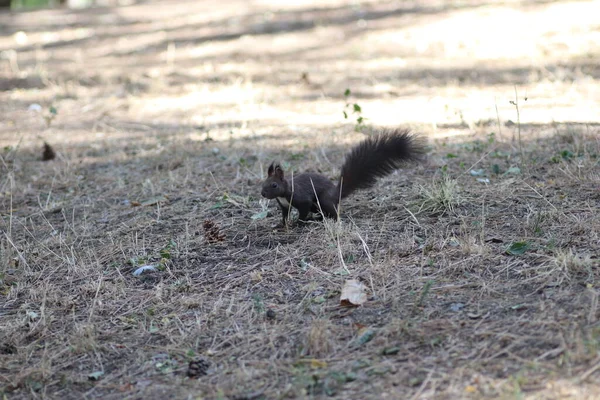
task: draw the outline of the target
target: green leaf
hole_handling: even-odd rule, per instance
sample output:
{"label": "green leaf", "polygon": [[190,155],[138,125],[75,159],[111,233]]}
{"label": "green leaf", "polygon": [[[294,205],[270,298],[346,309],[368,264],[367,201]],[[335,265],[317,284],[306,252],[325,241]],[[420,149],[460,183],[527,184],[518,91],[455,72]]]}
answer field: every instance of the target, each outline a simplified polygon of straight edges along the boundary
{"label": "green leaf", "polygon": [[513,242],[507,249],[506,252],[511,255],[521,255],[525,253],[530,247],[529,243],[525,241],[521,241],[517,242]]}
{"label": "green leaf", "polygon": [[262,298],[260,294],[256,293],[255,292],[252,296],[254,307],[259,314],[263,313],[265,306],[264,308],[264,303]]}
{"label": "green leaf", "polygon": [[162,259],[170,260],[171,258],[171,253],[170,249],[166,248],[160,250],[160,255]]}
{"label": "green leaf", "polygon": [[497,164],[493,164],[492,166],[492,170],[493,174],[497,175],[500,174],[501,170],[499,165]]}
{"label": "green leaf", "polygon": [[400,347],[386,347],[388,348],[384,348],[382,352],[383,355],[393,355],[397,354],[400,350]]}
{"label": "green leaf", "polygon": [[446,156],[446,158],[450,159],[459,157],[456,154],[452,153],[448,153]]}
{"label": "green leaf", "polygon": [[365,329],[362,329],[359,335],[355,341],[355,346],[358,347],[363,345],[372,340],[375,335],[375,331],[373,329],[367,328],[363,328]]}
{"label": "green leaf", "polygon": [[516,175],[521,174],[521,171],[519,167],[512,167],[508,169],[504,174],[505,175],[511,174],[515,174]]}
{"label": "green leaf", "polygon": [[348,117],[348,116],[346,112],[347,111],[343,111],[344,118],[347,119]]}
{"label": "green leaf", "polygon": [[344,93],[344,96],[347,97],[351,95],[351,93],[350,89],[346,89]]}
{"label": "green leaf", "polygon": [[148,258],[147,256],[137,256],[139,257],[134,257],[129,259],[127,262],[130,265],[135,267],[143,264],[147,262]]}
{"label": "green leaf", "polygon": [[251,216],[251,219],[254,220],[260,220],[265,219],[268,215],[268,210],[264,210],[264,211],[259,212]]}
{"label": "green leaf", "polygon": [[334,276],[335,275],[344,276],[349,275],[349,271],[342,267],[340,267],[333,271]]}
{"label": "green leaf", "polygon": [[89,374],[88,375],[88,379],[91,380],[96,381],[100,379],[104,374],[104,372],[102,371],[96,371]]}
{"label": "green leaf", "polygon": [[49,108],[49,112],[54,115],[57,115],[57,110],[54,106],[50,106]]}
{"label": "green leaf", "polygon": [[361,107],[357,104],[353,104],[353,109],[355,113],[359,113],[362,112]]}
{"label": "green leaf", "polygon": [[221,201],[218,201],[218,202],[214,204],[214,205],[209,208],[211,209],[219,209],[224,207],[225,206],[225,202]]}
{"label": "green leaf", "polygon": [[563,159],[568,160],[572,159],[574,157],[574,153],[568,150],[563,150],[560,154]]}

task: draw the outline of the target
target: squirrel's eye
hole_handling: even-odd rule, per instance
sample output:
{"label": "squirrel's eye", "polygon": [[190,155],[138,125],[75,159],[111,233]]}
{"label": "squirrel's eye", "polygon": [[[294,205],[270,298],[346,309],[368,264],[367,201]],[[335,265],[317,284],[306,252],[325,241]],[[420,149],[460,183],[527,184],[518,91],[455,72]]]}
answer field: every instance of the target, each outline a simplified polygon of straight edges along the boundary
{"label": "squirrel's eye", "polygon": [[278,186],[276,182],[272,182],[271,185],[272,188],[277,188],[277,186]]}

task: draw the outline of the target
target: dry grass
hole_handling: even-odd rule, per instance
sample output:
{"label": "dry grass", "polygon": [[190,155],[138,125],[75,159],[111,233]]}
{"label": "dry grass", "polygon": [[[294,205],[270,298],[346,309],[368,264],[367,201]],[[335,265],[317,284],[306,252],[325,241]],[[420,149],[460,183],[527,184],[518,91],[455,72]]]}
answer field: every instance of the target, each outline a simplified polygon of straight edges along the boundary
{"label": "dry grass", "polygon": [[[466,4],[366,1],[351,5],[336,0],[298,5],[230,1],[217,8],[212,2],[178,0],[134,5],[68,13],[76,24],[66,26],[64,10],[0,15],[0,91],[0,393],[8,398],[154,398],[263,399],[291,398],[412,399],[591,399],[600,397],[600,332],[598,302],[600,238],[599,66],[589,62],[597,52],[594,2]],[[333,177],[338,173],[345,151],[362,137],[342,116],[346,101],[360,104],[367,125],[410,125],[429,139],[428,159],[382,180],[375,188],[344,200],[341,219],[278,230],[279,211],[272,203],[265,219],[258,188],[272,159],[283,160],[286,171],[316,170]],[[346,279],[358,279],[368,287],[368,301],[357,309],[339,306],[340,291]],[[44,140],[54,146],[56,158],[41,162]],[[519,127],[513,104],[516,84],[519,88]],[[471,31],[485,26],[475,41]],[[134,276],[141,266],[153,267]]]}

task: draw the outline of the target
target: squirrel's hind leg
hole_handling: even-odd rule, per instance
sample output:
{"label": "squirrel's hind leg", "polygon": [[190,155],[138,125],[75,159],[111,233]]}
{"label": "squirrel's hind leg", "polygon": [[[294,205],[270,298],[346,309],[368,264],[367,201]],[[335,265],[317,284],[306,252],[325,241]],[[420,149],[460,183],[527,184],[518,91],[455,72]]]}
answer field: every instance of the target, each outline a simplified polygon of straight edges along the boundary
{"label": "squirrel's hind leg", "polygon": [[298,207],[299,216],[298,217],[298,221],[301,225],[302,224],[308,221],[308,217],[311,211],[311,209],[310,205],[303,205]]}
{"label": "squirrel's hind leg", "polygon": [[321,205],[322,212],[326,217],[334,219],[338,219],[338,211],[336,205],[331,202],[322,202]]}

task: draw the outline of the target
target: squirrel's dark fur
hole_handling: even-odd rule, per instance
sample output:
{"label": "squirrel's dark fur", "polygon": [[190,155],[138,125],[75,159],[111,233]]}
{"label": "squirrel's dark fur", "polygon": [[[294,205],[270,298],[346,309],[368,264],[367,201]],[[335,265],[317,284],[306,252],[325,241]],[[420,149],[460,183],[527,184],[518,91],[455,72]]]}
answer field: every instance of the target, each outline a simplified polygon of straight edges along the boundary
{"label": "squirrel's dark fur", "polygon": [[332,218],[337,218],[339,201],[357,190],[369,188],[375,184],[378,178],[388,175],[400,166],[404,162],[416,159],[425,151],[418,138],[410,134],[408,130],[396,130],[386,131],[376,136],[369,137],[360,143],[349,152],[341,169],[341,175],[336,186],[323,175],[312,173],[305,173],[294,176],[289,180],[284,177],[284,172],[277,163],[273,163],[269,166],[267,179],[262,184],[262,196],[268,199],[277,199],[283,215],[282,217],[284,226],[291,206],[297,208],[299,212],[299,221],[305,221],[309,213],[322,211],[323,215]]}

